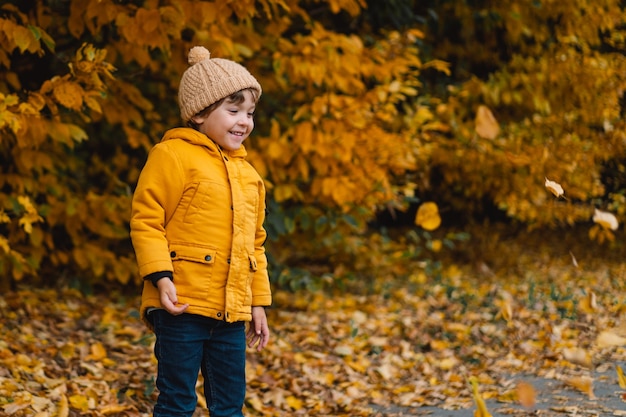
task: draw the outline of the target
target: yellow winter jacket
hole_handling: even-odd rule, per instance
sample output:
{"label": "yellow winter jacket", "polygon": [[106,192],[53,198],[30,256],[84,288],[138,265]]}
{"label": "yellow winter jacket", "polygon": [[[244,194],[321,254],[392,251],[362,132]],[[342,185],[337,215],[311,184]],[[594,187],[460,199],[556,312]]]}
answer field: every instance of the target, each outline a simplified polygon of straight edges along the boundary
{"label": "yellow winter jacket", "polygon": [[[245,159],[247,152],[243,146],[237,151],[225,151],[203,134],[191,128],[176,128],[167,131],[160,143],[154,146],[141,173],[133,196],[130,229],[140,274],[143,278],[155,272],[172,271],[179,303],[189,303],[188,312],[230,322],[251,320],[251,306],[268,306],[272,303],[264,245],[266,234],[263,224],[265,217],[265,189],[263,181],[256,171]],[[160,307],[159,290],[147,279],[143,285],[141,315],[145,320],[146,309]]]}

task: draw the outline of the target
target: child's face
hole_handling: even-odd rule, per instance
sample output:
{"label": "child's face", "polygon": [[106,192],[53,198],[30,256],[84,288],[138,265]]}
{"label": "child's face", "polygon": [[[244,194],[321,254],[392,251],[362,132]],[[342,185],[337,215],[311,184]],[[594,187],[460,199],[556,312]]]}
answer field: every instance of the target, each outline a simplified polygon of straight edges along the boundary
{"label": "child's face", "polygon": [[240,103],[234,103],[226,99],[220,105],[207,115],[197,115],[192,118],[193,122],[198,126],[198,130],[206,135],[225,150],[236,150],[240,148],[242,144],[254,128],[254,122],[253,117],[256,106],[252,93],[249,91],[244,91],[245,100]]}

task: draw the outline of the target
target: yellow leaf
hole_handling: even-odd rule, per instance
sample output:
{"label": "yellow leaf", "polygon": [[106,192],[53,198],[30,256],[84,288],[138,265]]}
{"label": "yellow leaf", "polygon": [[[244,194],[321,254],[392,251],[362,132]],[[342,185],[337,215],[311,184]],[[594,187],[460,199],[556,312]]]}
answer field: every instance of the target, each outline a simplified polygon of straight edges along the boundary
{"label": "yellow leaf", "polygon": [[553,181],[549,180],[547,179],[549,178],[545,178],[545,187],[554,194],[557,198],[563,195],[564,191],[561,185]]}
{"label": "yellow leaf", "polygon": [[90,349],[91,353],[85,358],[88,360],[92,360],[99,361],[107,357],[107,352],[105,347],[99,342],[96,343],[91,345]]}
{"label": "yellow leaf", "polygon": [[474,417],[492,417],[487,408],[483,398],[480,394],[478,388],[478,379],[474,376],[469,377],[469,382],[471,386],[473,398],[475,402],[477,408],[474,412]]}
{"label": "yellow leaf", "polygon": [[264,409],[264,404],[262,400],[258,397],[254,396],[251,397],[246,399],[246,405],[252,408],[257,411],[262,412]]}
{"label": "yellow leaf", "polygon": [[54,97],[60,104],[69,109],[80,111],[83,103],[84,92],[82,88],[79,84],[72,82],[67,81],[59,84],[54,88],[53,93]]}
{"label": "yellow leaf", "polygon": [[594,215],[592,219],[594,223],[597,223],[605,229],[616,230],[618,229],[618,222],[616,217],[611,213],[595,209],[594,208]]}
{"label": "yellow leaf", "polygon": [[430,248],[434,253],[440,252],[443,246],[443,242],[441,240],[437,239],[436,239],[431,242],[430,243]]}
{"label": "yellow leaf", "polygon": [[11,249],[8,241],[5,237],[1,236],[0,237],[0,249],[6,254],[10,253]]}
{"label": "yellow leaf", "polygon": [[15,25],[13,29],[13,40],[22,53],[30,48],[31,42],[35,41],[34,37],[31,31],[26,28],[22,26]]}
{"label": "yellow leaf", "polygon": [[500,131],[499,125],[497,121],[488,107],[482,105],[478,107],[475,123],[475,130],[477,134],[481,137],[485,139],[495,139],[498,135]]}
{"label": "yellow leaf", "polygon": [[58,410],[56,416],[57,417],[68,417],[69,413],[69,404],[66,395],[61,395],[60,402],[59,400],[58,406],[57,404]]}
{"label": "yellow leaf", "polygon": [[616,371],[617,373],[619,386],[623,389],[626,389],[626,378],[621,367],[619,365],[616,367]]}
{"label": "yellow leaf", "polygon": [[441,218],[438,211],[438,206],[433,202],[424,202],[419,208],[416,214],[415,224],[429,231],[435,230],[440,226],[441,222]]}
{"label": "yellow leaf", "polygon": [[89,408],[89,401],[88,397],[84,395],[77,394],[75,395],[70,396],[69,400],[69,404],[70,404],[72,408],[77,409],[81,411],[87,411]]}
{"label": "yellow leaf", "polygon": [[590,314],[596,311],[597,307],[596,294],[592,291],[588,289],[586,297],[581,300],[579,304],[579,308],[583,313]]}
{"label": "yellow leaf", "polygon": [[496,300],[496,304],[500,309],[499,315],[509,324],[512,324],[513,314],[512,297],[508,293],[500,300]]}
{"label": "yellow leaf", "polygon": [[132,407],[131,406],[125,405],[110,405],[105,407],[100,410],[100,413],[104,415],[117,414],[127,410]]}
{"label": "yellow leaf", "polygon": [[286,400],[287,405],[295,411],[299,410],[302,408],[303,404],[302,400],[292,395],[287,397]]}
{"label": "yellow leaf", "polygon": [[459,360],[454,357],[447,357],[449,358],[445,358],[438,361],[437,362],[436,366],[441,369],[445,371],[448,371],[453,369],[459,365]]}
{"label": "yellow leaf", "polygon": [[530,383],[522,382],[517,383],[517,395],[519,403],[523,406],[529,408],[534,407],[536,401],[535,398],[536,396],[534,387]]}

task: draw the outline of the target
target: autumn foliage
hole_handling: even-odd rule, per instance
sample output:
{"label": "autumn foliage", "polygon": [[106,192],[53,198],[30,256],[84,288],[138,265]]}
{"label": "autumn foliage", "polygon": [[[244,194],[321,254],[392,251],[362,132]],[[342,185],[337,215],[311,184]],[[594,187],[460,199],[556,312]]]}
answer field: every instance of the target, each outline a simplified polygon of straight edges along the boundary
{"label": "autumn foliage", "polygon": [[[267,226],[277,281],[285,279],[284,267],[316,268],[315,274],[333,276],[370,273],[392,266],[403,275],[399,260],[424,254],[408,247],[425,243],[435,251],[445,239],[427,234],[440,226],[445,237],[447,220],[484,218],[496,210],[509,219],[534,228],[591,222],[596,209],[615,214],[617,220],[626,214],[626,139],[623,119],[626,76],[624,8],[618,0],[604,0],[601,8],[580,0],[571,2],[537,1],[530,6],[520,0],[488,1],[472,7],[467,2],[243,0],[238,2],[178,0],[123,2],[110,0],[4,1],[0,7],[0,229],[0,271],[5,283],[34,276],[45,282],[132,283],[137,278],[127,225],[132,192],[147,152],[167,128],[180,125],[175,99],[188,48],[202,43],[216,56],[238,60],[257,76],[264,89],[253,136],[247,144],[250,159],[267,181],[270,213]],[[384,212],[396,216],[426,202],[432,203],[419,212],[407,236],[391,243],[377,217]],[[616,233],[600,224],[591,238],[612,242]],[[558,198],[543,187],[546,177],[562,186],[566,193]]]}

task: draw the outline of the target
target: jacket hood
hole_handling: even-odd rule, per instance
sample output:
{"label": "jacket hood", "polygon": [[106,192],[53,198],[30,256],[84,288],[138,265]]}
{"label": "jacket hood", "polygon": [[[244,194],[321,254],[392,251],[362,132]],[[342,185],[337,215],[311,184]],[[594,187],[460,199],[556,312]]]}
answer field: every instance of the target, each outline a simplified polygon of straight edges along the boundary
{"label": "jacket hood", "polygon": [[177,139],[182,140],[191,144],[205,147],[211,152],[221,153],[233,157],[237,157],[244,158],[248,155],[244,145],[242,145],[239,149],[231,151],[222,148],[206,135],[192,128],[184,127],[167,130],[160,142]]}

